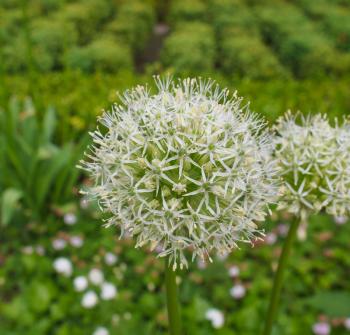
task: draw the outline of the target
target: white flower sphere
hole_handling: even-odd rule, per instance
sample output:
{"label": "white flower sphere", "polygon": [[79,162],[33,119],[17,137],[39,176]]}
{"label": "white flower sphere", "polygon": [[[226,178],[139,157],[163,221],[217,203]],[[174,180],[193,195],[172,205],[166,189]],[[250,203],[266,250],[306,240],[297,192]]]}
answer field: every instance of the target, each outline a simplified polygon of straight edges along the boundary
{"label": "white flower sphere", "polygon": [[298,112],[294,117],[289,111],[285,116],[279,119],[276,126],[276,156],[280,165],[284,180],[283,195],[279,204],[279,209],[285,209],[294,214],[301,216],[301,219],[305,219],[309,213],[315,213],[324,208],[330,214],[336,216],[345,216],[350,214],[350,127],[347,121],[341,127],[336,123],[334,127],[331,126],[326,116],[320,114],[312,116],[303,117]]}
{"label": "white flower sphere", "polygon": [[81,302],[82,306],[85,308],[89,309],[95,307],[98,302],[98,298],[97,294],[93,291],[87,291],[83,296]]}
{"label": "white flower sphere", "polygon": [[217,329],[222,328],[224,324],[225,319],[224,318],[224,314],[220,310],[213,308],[211,308],[207,310],[205,316],[207,320],[211,321],[213,327]]}
{"label": "white flower sphere", "polygon": [[230,290],[230,295],[235,299],[240,299],[244,297],[246,293],[246,290],[244,286],[240,284],[235,284]]}
{"label": "white flower sphere", "polygon": [[53,264],[54,268],[56,271],[64,276],[68,277],[71,276],[71,275],[73,271],[73,267],[71,262],[69,259],[62,257],[60,257],[56,259]]}
{"label": "white flower sphere", "polygon": [[79,276],[75,278],[73,282],[75,290],[79,292],[84,291],[88,286],[88,281],[86,277],[84,276]]}
{"label": "white flower sphere", "polygon": [[110,300],[116,297],[117,293],[117,290],[115,286],[111,283],[106,282],[102,284],[101,289],[101,298],[104,300]]}
{"label": "white flower sphere", "polygon": [[102,284],[104,281],[104,276],[103,272],[100,269],[94,268],[92,269],[91,269],[88,275],[88,277],[91,283],[95,285],[102,285]]}
{"label": "white flower sphere", "polygon": [[106,264],[111,266],[115,264],[118,260],[118,259],[117,255],[113,254],[115,253],[107,252],[104,257],[104,259]]}
{"label": "white flower sphere", "polygon": [[106,131],[96,130],[92,135],[94,143],[86,161],[80,165],[93,176],[96,185],[86,192],[97,198],[102,209],[111,215],[108,224],[120,226],[122,234],[132,234],[136,239],[137,248],[150,242],[152,248],[163,249],[159,256],[169,256],[174,267],[188,265],[183,250],[190,249],[195,256],[206,257],[213,249],[221,253],[227,253],[237,246],[236,241],[249,241],[260,233],[255,222],[264,220],[268,204],[274,201],[277,191],[275,162],[271,160],[272,142],[264,129],[264,123],[245,106],[241,106],[242,98],[229,94],[228,90],[221,90],[212,80],[191,79],[175,82],[168,78],[164,80],[156,79],[157,92],[152,95],[147,87],[139,86],[123,94],[121,105],[114,105],[113,110],[104,114],[100,120]]}

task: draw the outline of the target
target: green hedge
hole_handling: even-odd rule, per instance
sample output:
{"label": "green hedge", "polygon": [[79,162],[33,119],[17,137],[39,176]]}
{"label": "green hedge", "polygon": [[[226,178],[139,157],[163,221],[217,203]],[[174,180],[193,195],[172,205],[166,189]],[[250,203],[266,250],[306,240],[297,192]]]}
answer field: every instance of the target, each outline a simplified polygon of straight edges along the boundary
{"label": "green hedge", "polygon": [[348,63],[347,59],[338,53],[334,48],[333,44],[315,28],[311,22],[294,6],[286,4],[277,5],[269,7],[257,6],[256,12],[260,20],[261,25],[261,29],[266,41],[271,44],[278,54],[282,63],[291,69],[297,77],[305,77],[314,75],[318,76],[324,73],[341,73],[348,70]]}
{"label": "green hedge", "polygon": [[346,51],[350,51],[350,9],[340,6],[336,3],[329,3],[328,1],[322,0],[314,1],[316,0],[299,0],[298,2],[307,14],[312,18],[318,21],[321,29],[332,38],[336,45],[340,50]]}
{"label": "green hedge", "polygon": [[113,8],[112,3],[108,0],[87,0],[84,1],[69,3],[56,13],[53,19],[57,19],[60,21],[65,21],[73,24],[75,28],[79,35],[79,44],[85,44],[92,40],[102,27],[105,22],[113,13]]}
{"label": "green hedge", "polygon": [[1,50],[4,62],[4,69],[9,73],[15,73],[24,71],[27,69],[28,61],[28,49],[26,40],[22,34],[14,37],[10,44],[5,44],[4,48]]}
{"label": "green hedge", "polygon": [[221,44],[220,53],[220,61],[225,75],[242,77],[256,79],[263,79],[275,77],[282,77],[286,76],[286,72],[269,48],[264,45],[258,35],[239,34],[235,31],[224,38]]}
{"label": "green hedge", "polygon": [[149,4],[139,1],[131,1],[123,4],[119,7],[116,17],[107,25],[106,29],[107,31],[116,35],[126,43],[129,44],[135,53],[143,49],[149,38],[152,32],[156,17],[154,7]]}
{"label": "green hedge", "polygon": [[0,18],[1,16],[0,25],[0,42],[4,45],[12,42],[15,36],[17,36],[19,32],[21,32],[23,25],[24,20],[23,17],[23,12],[19,9],[9,10],[5,10],[0,8]]}
{"label": "green hedge", "polygon": [[178,0],[176,1],[172,1],[169,14],[169,18],[168,20],[171,26],[175,27],[176,26],[180,26],[186,22],[191,22],[195,21],[206,22],[208,18],[207,6],[205,1],[197,0],[190,0],[192,1],[184,0]]}
{"label": "green hedge", "polygon": [[64,52],[76,44],[78,37],[73,25],[67,22],[61,22],[57,20],[46,19],[42,19],[33,23],[31,35],[36,56],[45,55],[50,60],[48,64],[42,64],[39,60],[38,65],[39,69],[46,71],[61,68],[62,66],[62,60]]}
{"label": "green hedge", "polygon": [[212,24],[219,39],[224,38],[226,34],[226,30],[230,30],[232,28],[238,28],[244,30],[247,32],[251,32],[258,33],[258,23],[250,8],[244,5],[244,2],[237,0],[211,0],[209,6],[210,17]]}
{"label": "green hedge", "polygon": [[67,52],[66,59],[66,67],[74,69],[78,69],[84,72],[104,71],[115,72],[122,70],[128,70],[132,69],[132,59],[130,50],[127,45],[114,39],[110,36],[101,36],[86,46],[73,48]]}
{"label": "green hedge", "polygon": [[215,41],[213,31],[210,25],[202,23],[187,23],[175,30],[165,41],[161,56],[162,63],[165,67],[173,69],[176,73],[193,74],[207,72],[213,69],[215,58]]}
{"label": "green hedge", "polygon": [[350,52],[350,10],[346,11],[340,10],[331,10],[328,14],[324,19],[323,26],[324,24],[325,31],[328,31],[334,39],[338,48],[345,51]]}

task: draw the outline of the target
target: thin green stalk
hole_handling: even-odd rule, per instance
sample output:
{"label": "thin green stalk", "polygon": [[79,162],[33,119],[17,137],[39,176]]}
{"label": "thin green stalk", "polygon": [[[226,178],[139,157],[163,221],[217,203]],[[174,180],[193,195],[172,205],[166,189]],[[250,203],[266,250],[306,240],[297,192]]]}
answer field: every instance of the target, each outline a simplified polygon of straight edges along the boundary
{"label": "thin green stalk", "polygon": [[167,257],[165,260],[165,275],[166,291],[166,295],[168,315],[169,331],[170,335],[182,335],[181,328],[180,308],[179,306],[177,289],[176,278],[176,273],[169,265],[169,261]]}
{"label": "thin green stalk", "polygon": [[300,218],[295,218],[291,224],[279,259],[278,266],[275,276],[267,315],[264,328],[263,335],[270,335],[271,333],[274,321],[277,315],[280,296],[283,283],[283,278],[294,239],[300,222]]}

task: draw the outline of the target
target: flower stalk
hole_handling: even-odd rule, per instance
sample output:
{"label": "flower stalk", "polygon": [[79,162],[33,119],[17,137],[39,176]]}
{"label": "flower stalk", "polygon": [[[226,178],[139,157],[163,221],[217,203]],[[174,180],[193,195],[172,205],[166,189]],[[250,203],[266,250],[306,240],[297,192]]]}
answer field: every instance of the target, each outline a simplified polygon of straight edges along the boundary
{"label": "flower stalk", "polygon": [[263,335],[269,335],[271,334],[274,322],[277,316],[279,304],[280,297],[283,284],[283,279],[286,267],[287,267],[289,257],[296,234],[300,223],[300,217],[295,217],[291,224],[279,259],[278,264],[277,270],[275,276],[268,309],[267,315],[264,328]]}
{"label": "flower stalk", "polygon": [[165,282],[166,296],[168,316],[169,330],[170,335],[182,335],[181,327],[181,323],[180,310],[178,299],[178,293],[176,281],[176,273],[169,264],[169,259],[165,257]]}

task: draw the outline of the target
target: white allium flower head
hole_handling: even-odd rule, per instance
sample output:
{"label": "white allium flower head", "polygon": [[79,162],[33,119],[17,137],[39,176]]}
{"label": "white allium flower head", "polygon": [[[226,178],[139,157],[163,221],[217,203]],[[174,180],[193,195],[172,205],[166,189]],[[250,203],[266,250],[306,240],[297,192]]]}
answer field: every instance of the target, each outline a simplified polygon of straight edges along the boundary
{"label": "white allium flower head", "polygon": [[69,259],[62,257],[60,257],[56,259],[53,264],[55,270],[59,273],[67,277],[71,276],[73,269],[73,267],[71,262]]}
{"label": "white allium flower head", "polygon": [[207,258],[210,252],[227,253],[237,246],[238,241],[248,242],[260,234],[256,222],[264,220],[268,204],[274,201],[278,189],[275,163],[271,158],[273,146],[263,121],[249,111],[249,105],[242,106],[242,99],[235,93],[230,95],[227,89],[222,90],[212,80],[190,79],[175,82],[168,77],[163,80],[155,77],[157,92],[153,95],[147,87],[139,86],[122,94],[120,105],[115,104],[111,112],[104,113],[100,120],[106,131],[97,130],[91,134],[94,142],[86,161],[81,161],[81,167],[87,170],[95,181],[95,185],[86,192],[99,200],[100,207],[111,216],[107,224],[120,226],[122,235],[128,234],[136,237],[136,248],[149,243],[152,249],[160,246],[162,251],[159,256],[169,256],[175,270],[178,264],[188,266],[183,250],[191,249],[193,257]]}
{"label": "white allium flower head", "polygon": [[82,298],[81,303],[83,307],[89,309],[89,308],[93,308],[98,302],[98,298],[97,294],[93,291],[90,290],[85,293]]}
{"label": "white allium flower head", "polygon": [[276,156],[279,161],[284,180],[283,187],[283,195],[279,204],[279,209],[285,209],[294,214],[299,215],[303,221],[311,213],[324,209],[330,214],[336,216],[347,216],[350,211],[350,125],[347,121],[341,126],[336,122],[335,127],[331,126],[326,116],[319,114],[313,116],[309,115],[305,117],[298,113],[293,116],[290,111],[278,120],[276,127]]}
{"label": "white allium flower head", "polygon": [[224,321],[225,321],[223,312],[220,311],[220,310],[213,308],[211,308],[207,310],[205,316],[207,320],[211,321],[213,327],[217,329],[222,328],[223,324],[224,326]]}
{"label": "white allium flower head", "polygon": [[104,300],[110,300],[116,297],[117,293],[117,290],[115,286],[111,283],[106,282],[102,284],[101,289],[101,298]]}
{"label": "white allium flower head", "polygon": [[79,292],[84,291],[88,286],[88,282],[86,277],[84,276],[79,276],[75,278],[73,282],[75,290]]}
{"label": "white allium flower head", "polygon": [[104,281],[104,277],[103,273],[100,269],[94,268],[92,269],[91,269],[88,275],[88,277],[91,283],[95,285],[101,285]]}

